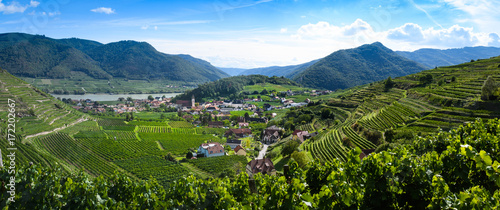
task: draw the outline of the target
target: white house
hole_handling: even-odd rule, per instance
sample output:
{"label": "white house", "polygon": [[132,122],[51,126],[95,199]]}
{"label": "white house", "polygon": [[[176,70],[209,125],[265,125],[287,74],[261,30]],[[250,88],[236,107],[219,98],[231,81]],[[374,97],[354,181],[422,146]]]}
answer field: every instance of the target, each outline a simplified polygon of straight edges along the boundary
{"label": "white house", "polygon": [[205,158],[206,157],[223,156],[225,154],[224,149],[224,147],[219,144],[221,143],[215,142],[212,142],[208,143],[202,143],[198,149],[198,153],[204,154]]}

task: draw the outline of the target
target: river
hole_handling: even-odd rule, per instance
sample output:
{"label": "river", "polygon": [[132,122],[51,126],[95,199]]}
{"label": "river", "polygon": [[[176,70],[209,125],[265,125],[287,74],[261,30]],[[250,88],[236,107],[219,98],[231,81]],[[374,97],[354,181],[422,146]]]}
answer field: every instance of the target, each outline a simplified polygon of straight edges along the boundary
{"label": "river", "polygon": [[127,100],[127,97],[131,97],[134,99],[147,99],[149,95],[150,95],[154,97],[162,97],[164,94],[167,98],[172,97],[173,97],[182,93],[165,93],[161,94],[162,93],[158,94],[112,94],[114,95],[106,94],[95,94],[75,95],[68,95],[50,94],[53,96],[57,98],[57,97],[69,99],[68,98],[75,100],[86,99],[90,99],[94,101],[116,101],[121,97],[122,97]]}

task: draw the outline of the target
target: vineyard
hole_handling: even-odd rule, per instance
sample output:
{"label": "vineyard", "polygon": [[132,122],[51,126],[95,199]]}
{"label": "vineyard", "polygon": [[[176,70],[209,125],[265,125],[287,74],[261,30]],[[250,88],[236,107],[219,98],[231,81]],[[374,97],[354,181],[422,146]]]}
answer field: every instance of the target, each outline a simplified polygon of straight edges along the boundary
{"label": "vineyard", "polygon": [[[184,171],[183,166],[152,156],[116,161],[114,162],[144,180],[135,181],[121,173],[116,173],[108,178],[90,177],[82,173],[66,175],[57,167],[53,169],[39,166],[21,167],[17,172],[16,202],[8,202],[9,193],[0,194],[0,205],[15,209],[41,208],[45,203],[53,208],[86,209],[116,208],[181,209],[283,209],[402,209],[406,208],[427,209],[500,209],[500,181],[499,158],[500,120],[480,121],[468,124],[450,132],[442,132],[417,140],[411,145],[405,145],[400,148],[382,152],[360,159],[361,149],[351,149],[343,162],[335,160],[325,163],[315,161],[310,163],[305,171],[299,168],[297,162],[289,162],[290,169],[286,176],[279,175],[275,176],[256,174],[251,181],[246,173],[241,173],[231,180],[227,177],[202,179],[197,177],[180,175],[177,171]],[[240,161],[226,157],[210,158],[189,161],[199,167],[217,173],[217,169],[224,170],[212,162],[224,162],[226,166]],[[3,168],[0,172],[0,181],[7,182],[9,175],[7,170]],[[157,180],[148,178],[154,176],[165,177]],[[40,192],[45,192],[45,196],[38,196]],[[168,181],[168,187],[161,186]],[[8,188],[2,187],[3,192]]]}
{"label": "vineyard", "polygon": [[112,172],[118,169],[117,167],[102,158],[87,150],[83,148],[74,141],[69,135],[62,133],[56,133],[43,138],[37,139],[33,142],[40,147],[45,149],[49,153],[54,155],[61,160],[63,160],[72,165],[76,168],[84,168],[88,172],[95,175],[103,175],[108,176],[114,173]]}
{"label": "vineyard", "polygon": [[247,161],[246,157],[242,156],[232,155],[234,156],[221,156],[206,158],[201,158],[197,159],[189,160],[189,163],[194,165],[199,168],[217,177],[223,172],[228,170],[233,171],[244,171],[245,166],[246,168]]}
{"label": "vineyard", "polygon": [[158,141],[161,145],[164,151],[169,152],[176,155],[182,155],[187,153],[188,149],[193,148],[197,149],[201,144],[208,141],[225,143],[217,137],[210,135],[188,134],[179,134],[174,133],[170,134],[158,133],[139,133],[140,138],[144,141]]}
{"label": "vineyard", "polygon": [[152,177],[159,181],[162,185],[166,186],[171,182],[189,174],[188,170],[179,164],[174,163],[158,157],[156,156],[145,156],[137,158],[122,160],[118,160],[114,161],[117,165],[130,172],[139,178],[144,180],[148,180]]}

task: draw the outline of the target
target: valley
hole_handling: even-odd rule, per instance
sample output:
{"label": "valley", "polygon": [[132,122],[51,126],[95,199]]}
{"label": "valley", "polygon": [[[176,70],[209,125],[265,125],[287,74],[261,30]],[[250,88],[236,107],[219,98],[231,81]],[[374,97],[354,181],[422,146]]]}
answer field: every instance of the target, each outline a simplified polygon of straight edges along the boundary
{"label": "valley", "polygon": [[[17,102],[16,141],[20,151],[17,162],[18,167],[27,166],[30,162],[39,167],[56,169],[69,174],[83,173],[90,177],[106,177],[116,179],[116,172],[140,183],[145,181],[163,189],[173,190],[177,185],[207,178],[216,182],[227,179],[238,180],[247,183],[243,171],[248,170],[247,163],[258,157],[263,144],[269,144],[265,157],[274,165],[275,173],[286,176],[285,165],[294,167],[295,172],[318,170],[314,164],[368,164],[391,152],[402,153],[415,143],[434,138],[437,132],[451,132],[455,129],[464,129],[463,125],[471,126],[471,122],[481,123],[500,117],[498,87],[489,93],[484,92],[487,77],[493,81],[500,81],[500,56],[453,66],[436,68],[401,77],[392,78],[336,92],[316,90],[302,87],[285,78],[254,75],[232,77],[201,85],[173,98],[161,98],[131,102],[124,101],[124,107],[133,107],[140,112],[125,111],[119,115],[105,102],[98,105],[86,101],[82,107],[91,107],[88,112],[82,112],[4,71],[1,73],[2,95],[2,119],[6,119],[6,100],[11,99]],[[225,156],[192,158],[203,144],[223,144]],[[245,153],[239,156],[228,144],[234,140],[244,149]],[[274,180],[273,176],[261,176],[254,174],[259,182]],[[278,129],[277,140],[267,134],[269,129]],[[7,152],[7,141],[3,138],[0,149]],[[168,112],[170,107],[176,107],[178,112]],[[296,181],[306,181],[297,174]],[[308,193],[315,194],[312,187]],[[3,160],[9,157],[2,153]],[[99,113],[93,109],[107,111]],[[484,94],[490,94],[487,100]]]}

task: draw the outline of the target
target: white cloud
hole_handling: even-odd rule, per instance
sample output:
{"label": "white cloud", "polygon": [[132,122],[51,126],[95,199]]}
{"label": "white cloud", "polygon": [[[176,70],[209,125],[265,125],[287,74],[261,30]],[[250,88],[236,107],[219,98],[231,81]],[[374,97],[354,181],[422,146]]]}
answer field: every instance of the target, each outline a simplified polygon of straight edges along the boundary
{"label": "white cloud", "polygon": [[286,28],[281,28],[280,31],[280,33],[285,33],[289,30]]}
{"label": "white cloud", "polygon": [[93,9],[90,11],[97,13],[112,14],[116,13],[115,12],[115,10],[111,8],[101,7]]}
{"label": "white cloud", "polygon": [[[214,34],[218,37],[224,34],[227,38],[214,41],[209,38],[212,34],[205,34],[198,39],[190,40],[143,40],[153,45],[159,51],[172,54],[190,54],[196,57],[204,59],[216,66],[225,67],[250,68],[273,66],[279,66],[299,64],[324,57],[338,50],[352,48],[378,41],[391,49],[410,51],[425,48],[436,48],[440,49],[459,48],[469,46],[500,46],[500,36],[496,33],[487,33],[479,32],[474,28],[455,25],[448,28],[426,28],[414,23],[407,23],[401,26],[381,31],[375,31],[368,22],[358,19],[350,24],[338,25],[323,21],[303,25],[296,29],[287,28],[286,33],[276,33],[276,31],[255,30],[247,31],[220,31]],[[282,32],[286,30],[278,29]]]}
{"label": "white cloud", "polygon": [[22,6],[18,2],[14,1],[13,1],[8,5],[4,5],[6,4],[2,3],[2,0],[0,0],[0,12],[4,12],[2,13],[4,14],[23,13],[27,8],[32,7],[37,7],[40,3],[37,1],[30,0],[30,4]]}
{"label": "white cloud", "polygon": [[156,26],[154,26],[154,30],[157,30],[159,28]]}
{"label": "white cloud", "polygon": [[395,40],[408,41],[420,41],[424,39],[424,36],[422,32],[422,28],[419,25],[411,23],[406,23],[406,24],[400,27],[394,29],[390,29],[388,32],[387,38]]}
{"label": "white cloud", "polygon": [[461,17],[456,21],[461,22],[471,22],[478,26],[482,31],[489,32],[493,32],[500,33],[500,29],[497,27],[491,27],[500,25],[500,13],[497,11],[500,11],[500,5],[498,0],[440,0],[443,2],[453,7],[458,10],[465,12],[469,17]]}

